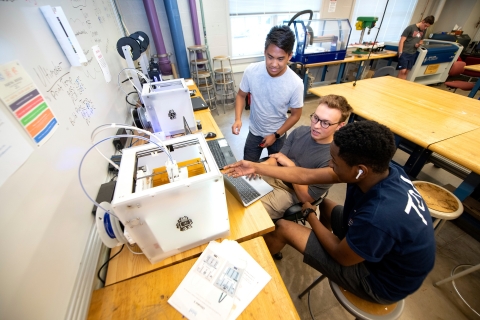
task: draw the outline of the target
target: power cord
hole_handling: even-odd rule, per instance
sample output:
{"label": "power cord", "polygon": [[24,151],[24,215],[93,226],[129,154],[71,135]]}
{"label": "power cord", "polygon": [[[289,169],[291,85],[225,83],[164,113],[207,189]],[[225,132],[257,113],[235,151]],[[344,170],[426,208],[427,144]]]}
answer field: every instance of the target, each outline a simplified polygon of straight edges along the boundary
{"label": "power cord", "polygon": [[114,258],[119,254],[121,253],[125,245],[123,244],[119,251],[114,255],[107,260],[99,269],[97,273],[97,278],[104,284],[105,284],[105,280],[101,278],[100,274],[102,269]]}

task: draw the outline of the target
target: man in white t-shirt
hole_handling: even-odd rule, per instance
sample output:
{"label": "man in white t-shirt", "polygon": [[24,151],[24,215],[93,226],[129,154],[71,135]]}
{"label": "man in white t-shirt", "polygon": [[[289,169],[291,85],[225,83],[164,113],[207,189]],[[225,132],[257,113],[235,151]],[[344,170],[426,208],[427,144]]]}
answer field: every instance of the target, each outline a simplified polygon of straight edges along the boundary
{"label": "man in white t-shirt", "polygon": [[[269,154],[278,153],[284,144],[286,137],[286,133],[300,118],[303,105],[303,81],[287,65],[292,56],[292,52],[295,41],[295,35],[288,26],[276,26],[271,29],[266,38],[264,55],[266,60],[248,66],[244,73],[236,98],[235,107],[235,121],[232,127],[232,133],[238,135],[242,126],[241,117],[247,94],[251,93],[250,112],[250,127],[244,149],[244,160],[259,161],[263,148],[267,148]],[[287,112],[290,107],[291,113],[290,117],[287,117]]]}

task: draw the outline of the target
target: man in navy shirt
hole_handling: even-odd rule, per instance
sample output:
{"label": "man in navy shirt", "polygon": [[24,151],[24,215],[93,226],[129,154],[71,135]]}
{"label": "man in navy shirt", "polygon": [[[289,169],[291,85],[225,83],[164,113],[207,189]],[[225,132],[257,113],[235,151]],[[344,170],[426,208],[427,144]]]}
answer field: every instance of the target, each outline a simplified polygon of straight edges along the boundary
{"label": "man in navy shirt", "polygon": [[328,199],[324,200],[320,206],[320,221],[316,218],[314,206],[307,202],[303,204],[303,217],[311,224],[311,229],[290,221],[280,220],[276,223],[276,231],[263,236],[272,255],[277,254],[287,243],[304,255],[304,262],[316,269],[339,285],[361,298],[378,303],[388,304],[401,300],[418,289],[427,275],[433,269],[435,258],[435,243],[431,218],[426,204],[402,168],[390,163],[396,149],[392,132],[385,126],[372,121],[359,121],[345,126],[336,132],[330,148],[332,159],[329,164],[329,168],[309,169],[296,167],[280,167],[266,166],[246,161],[241,161],[230,166],[228,173],[234,176],[246,175],[255,173],[269,176],[291,182],[301,184],[347,182],[347,192],[344,206],[339,205]]}

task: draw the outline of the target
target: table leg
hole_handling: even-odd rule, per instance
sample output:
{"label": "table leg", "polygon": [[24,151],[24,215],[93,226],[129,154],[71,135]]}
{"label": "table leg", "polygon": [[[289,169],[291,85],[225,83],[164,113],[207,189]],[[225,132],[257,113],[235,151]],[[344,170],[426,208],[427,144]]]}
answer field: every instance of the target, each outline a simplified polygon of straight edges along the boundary
{"label": "table leg", "polygon": [[404,169],[408,175],[412,177],[416,177],[420,172],[427,161],[427,160],[432,153],[432,151],[423,148],[419,146],[416,146],[412,152],[409,158],[405,164]]}
{"label": "table leg", "polygon": [[475,85],[470,92],[468,96],[468,97],[473,98],[477,92],[480,88],[480,79],[478,80],[477,81]]}
{"label": "table leg", "polygon": [[339,84],[341,81],[341,80],[343,77],[346,63],[342,63],[341,65],[340,63],[339,71],[337,77],[337,82],[335,83]]}
{"label": "table leg", "polygon": [[305,72],[303,79],[304,91],[304,98],[305,98],[308,92],[308,69],[306,69]]}
{"label": "table leg", "polygon": [[324,66],[322,72],[321,82],[323,82],[325,79],[326,74],[328,70],[328,66]]}
{"label": "table leg", "polygon": [[359,74],[360,76],[363,70],[364,63],[362,60],[359,65],[355,79],[356,81],[359,80]]}
{"label": "table leg", "polygon": [[471,172],[458,187],[454,192],[455,196],[457,196],[460,201],[462,201],[466,199],[474,190],[480,183],[480,176],[474,172]]}

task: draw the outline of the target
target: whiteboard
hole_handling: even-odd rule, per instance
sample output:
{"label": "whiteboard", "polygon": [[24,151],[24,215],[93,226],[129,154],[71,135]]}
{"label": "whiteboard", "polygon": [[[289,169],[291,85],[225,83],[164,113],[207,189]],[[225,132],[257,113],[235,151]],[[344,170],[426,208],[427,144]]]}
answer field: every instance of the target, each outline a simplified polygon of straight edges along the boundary
{"label": "whiteboard", "polygon": [[[124,94],[117,86],[117,75],[127,64],[116,52],[116,42],[122,36],[110,0],[52,0],[9,0],[0,2],[0,65],[17,59],[30,76],[52,110],[59,124],[53,136],[43,145],[39,147],[20,129],[34,149],[29,158],[0,188],[0,288],[0,319],[59,319],[64,318],[90,230],[93,222],[92,205],[81,189],[77,177],[77,171],[80,160],[90,145],[90,135],[93,129],[104,123],[125,123],[129,113]],[[76,67],[71,66],[39,9],[42,5],[61,6],[88,60],[86,64]],[[107,180],[107,162],[96,153],[91,152],[85,161],[82,175],[87,191],[95,198],[100,185]],[[111,83],[106,82],[91,49],[93,45],[98,45],[106,59],[112,76]],[[112,155],[114,151],[111,141],[101,144],[101,149],[108,155]],[[19,125],[5,105],[0,102],[0,107],[10,116],[13,123]]]}

